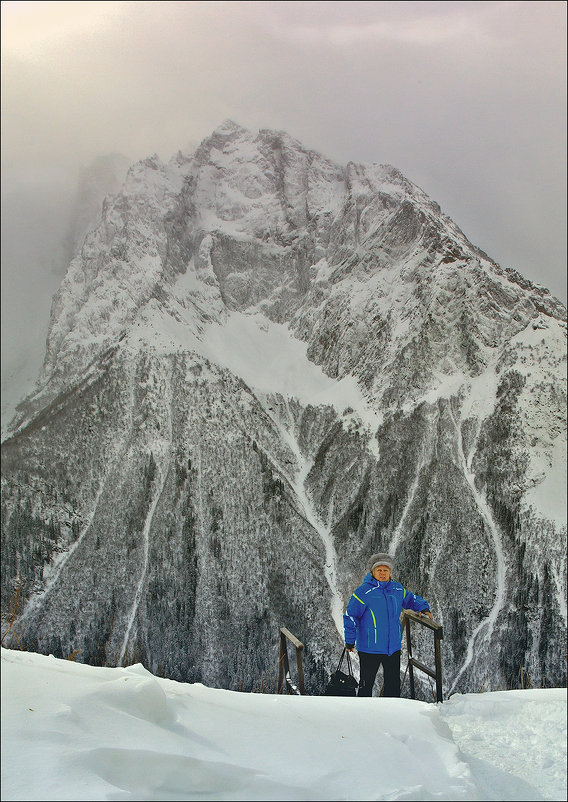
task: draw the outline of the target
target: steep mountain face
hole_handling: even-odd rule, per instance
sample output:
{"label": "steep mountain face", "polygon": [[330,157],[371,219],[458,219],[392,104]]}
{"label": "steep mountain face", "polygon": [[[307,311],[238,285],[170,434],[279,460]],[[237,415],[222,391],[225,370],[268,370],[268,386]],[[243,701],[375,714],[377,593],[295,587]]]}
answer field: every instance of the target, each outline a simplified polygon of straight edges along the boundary
{"label": "steep mountain face", "polygon": [[[394,553],[399,580],[428,599],[444,630],[445,693],[515,685],[522,666],[535,684],[565,684],[566,572],[566,309],[549,292],[502,268],[473,245],[425,194],[390,165],[335,165],[280,131],[249,132],[227,121],[189,157],[179,154],[165,165],[155,156],[132,167],[119,194],[106,198],[100,222],[74,256],[53,305],[45,362],[34,393],[22,402],[2,450],[2,598],[6,610],[19,587],[18,617],[11,631],[26,648],[108,665],[139,661],[165,676],[231,688],[255,688],[275,675],[279,626],[286,626],[306,644],[307,689],[317,693],[339,652],[342,610],[374,550]],[[429,639],[417,638],[428,663]]]}
{"label": "steep mountain face", "polygon": [[100,217],[102,204],[107,195],[119,192],[121,188],[130,163],[127,157],[117,153],[96,157],[91,164],[80,172],[67,234],[64,242],[65,272],[68,265],[82,244],[87,233],[98,224]]}

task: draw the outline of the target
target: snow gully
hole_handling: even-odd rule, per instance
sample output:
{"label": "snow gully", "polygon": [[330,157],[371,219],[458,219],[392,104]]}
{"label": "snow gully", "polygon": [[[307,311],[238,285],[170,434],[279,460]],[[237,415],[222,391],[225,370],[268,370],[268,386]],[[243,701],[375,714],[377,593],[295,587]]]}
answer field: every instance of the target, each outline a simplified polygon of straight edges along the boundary
{"label": "snow gully", "polygon": [[471,465],[481,427],[481,421],[478,417],[476,436],[469,453],[469,459],[465,458],[461,429],[461,415],[458,421],[451,400],[449,406],[450,414],[456,429],[456,442],[461,465],[464,476],[471,490],[472,496],[480,513],[490,532],[496,554],[497,574],[495,602],[487,618],[483,619],[474,630],[468,643],[465,661],[461,668],[458,672],[450,689],[449,694],[453,692],[462,676],[473,660],[476,641],[481,634],[484,639],[490,641],[499,613],[504,606],[505,596],[505,583],[506,567],[501,534],[492,514],[486,499],[475,486],[475,475],[472,471]]}
{"label": "snow gully", "polygon": [[123,665],[127,654],[127,650],[136,616],[140,603],[147,574],[150,548],[150,531],[155,511],[162,494],[169,468],[171,447],[167,451],[164,460],[164,464],[160,471],[160,484],[155,494],[145,522],[143,531],[144,547],[144,556],[142,569],[133,604],[129,617],[122,645],[118,659],[117,665]]}
{"label": "snow gully", "polygon": [[[337,555],[331,532],[330,522],[327,526],[319,516],[307,491],[305,483],[313,465],[305,459],[293,434],[272,414],[266,401],[259,398],[264,411],[276,428],[282,439],[291,450],[296,460],[297,469],[291,478],[290,483],[300,504],[303,515],[307,522],[315,529],[322,541],[325,551],[324,575],[331,591],[331,614],[339,636],[343,641],[343,621],[344,601],[337,582]],[[285,398],[286,409],[290,423],[293,419],[288,406],[288,402]],[[331,505],[330,514],[331,520],[333,504]]]}
{"label": "snow gully", "polygon": [[146,518],[142,534],[144,545],[144,552],[142,568],[133,603],[128,620],[122,645],[116,665],[123,665],[127,657],[128,646],[144,589],[148,571],[150,548],[150,533],[156,508],[161,498],[169,471],[171,459],[173,432],[171,398],[171,366],[166,378],[168,390],[167,423],[166,437],[153,445],[157,446],[151,450],[155,458],[162,451],[162,460],[157,465],[159,481]]}

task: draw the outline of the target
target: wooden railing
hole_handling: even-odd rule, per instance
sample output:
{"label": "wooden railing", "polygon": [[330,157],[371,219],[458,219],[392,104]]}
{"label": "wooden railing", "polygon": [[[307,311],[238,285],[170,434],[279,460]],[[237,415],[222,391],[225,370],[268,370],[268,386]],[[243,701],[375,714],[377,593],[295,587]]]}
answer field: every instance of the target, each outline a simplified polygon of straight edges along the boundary
{"label": "wooden railing", "polygon": [[[278,670],[278,694],[283,693],[285,684],[287,692],[299,695],[305,695],[304,677],[302,661],[302,656],[303,644],[283,626],[280,630],[280,650]],[[288,646],[287,641],[291,642],[295,648],[296,652],[296,657],[298,680],[298,686],[294,685],[291,678],[288,654]]]}
{"label": "wooden railing", "polygon": [[[436,686],[436,702],[442,702],[442,673],[441,650],[441,641],[443,638],[443,627],[427,617],[420,616],[412,611],[404,610],[403,612],[408,654],[408,669],[410,684],[410,691],[412,700],[416,698],[415,693],[414,670],[415,668],[423,672],[435,680]],[[412,655],[411,629],[411,622],[415,622],[432,630],[434,635],[434,650],[435,670],[429,668],[417,660]]]}

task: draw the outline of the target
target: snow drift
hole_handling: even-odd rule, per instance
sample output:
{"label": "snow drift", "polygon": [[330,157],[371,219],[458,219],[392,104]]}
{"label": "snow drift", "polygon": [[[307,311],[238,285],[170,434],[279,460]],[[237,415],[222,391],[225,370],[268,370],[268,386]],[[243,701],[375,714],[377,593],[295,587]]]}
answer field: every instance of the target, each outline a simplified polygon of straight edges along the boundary
{"label": "snow drift", "polygon": [[280,696],[233,692],[157,678],[139,664],[124,668],[97,668],[35,654],[2,650],[2,800],[425,800],[562,800],[566,798],[566,691],[561,689],[515,691],[457,695],[440,705],[407,700]]}

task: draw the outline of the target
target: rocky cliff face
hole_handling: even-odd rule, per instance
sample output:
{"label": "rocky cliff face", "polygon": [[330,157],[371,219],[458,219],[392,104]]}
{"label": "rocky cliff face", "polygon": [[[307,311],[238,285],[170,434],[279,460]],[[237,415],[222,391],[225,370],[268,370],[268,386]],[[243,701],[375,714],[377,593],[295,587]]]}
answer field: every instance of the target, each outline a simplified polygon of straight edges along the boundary
{"label": "rocky cliff face", "polygon": [[22,402],[3,450],[3,603],[7,606],[17,584],[23,603],[13,630],[26,648],[66,656],[78,648],[81,661],[113,665],[138,659],[165,676],[231,688],[253,689],[275,674],[279,627],[285,625],[306,644],[307,686],[316,693],[338,654],[342,608],[364,574],[369,553],[386,549],[395,555],[399,580],[428,599],[444,629],[445,692],[514,685],[522,665],[536,685],[565,683],[566,571],[566,311],[561,303],[514,272],[503,270],[472,244],[424,193],[389,165],[335,165],[280,131],[249,132],[227,121],[189,157],[179,154],[166,165],[153,157],[132,167],[120,193],[106,199],[99,225],[84,239],[54,300],[45,363],[34,393]]}

